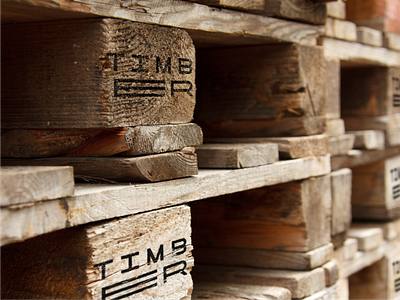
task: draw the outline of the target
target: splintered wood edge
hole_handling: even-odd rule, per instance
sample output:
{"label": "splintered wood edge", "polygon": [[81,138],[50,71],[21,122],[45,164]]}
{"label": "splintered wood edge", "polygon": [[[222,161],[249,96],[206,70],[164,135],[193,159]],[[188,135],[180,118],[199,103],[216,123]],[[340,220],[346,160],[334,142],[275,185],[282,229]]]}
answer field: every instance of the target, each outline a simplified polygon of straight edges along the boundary
{"label": "splintered wood edge", "polygon": [[230,193],[304,179],[315,176],[321,176],[330,173],[330,158],[329,155],[322,157],[299,159],[278,162],[273,164],[252,168],[233,170],[200,170],[198,175],[192,177],[163,182],[142,184],[76,184],[75,195],[58,200],[42,202],[29,206],[10,206],[2,209],[1,228],[1,244],[3,245],[18,241],[56,230],[96,221],[148,211]]}

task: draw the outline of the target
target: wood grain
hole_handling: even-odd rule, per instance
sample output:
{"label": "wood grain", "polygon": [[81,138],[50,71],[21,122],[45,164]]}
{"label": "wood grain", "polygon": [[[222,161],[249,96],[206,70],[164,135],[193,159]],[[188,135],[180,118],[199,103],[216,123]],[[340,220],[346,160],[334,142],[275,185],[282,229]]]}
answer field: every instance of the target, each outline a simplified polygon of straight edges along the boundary
{"label": "wood grain", "polygon": [[355,136],[354,147],[354,149],[364,149],[371,150],[384,149],[385,147],[385,135],[384,131],[374,130],[360,130],[358,131],[348,131],[347,133],[356,135]]}
{"label": "wood grain", "polygon": [[0,170],[0,182],[1,186],[0,193],[0,206],[5,206],[24,203],[29,203],[39,201],[51,200],[73,195],[74,191],[74,186],[73,167],[8,167],[2,166]]}
{"label": "wood grain", "polygon": [[361,27],[357,27],[357,42],[360,43],[364,44],[378,47],[382,47],[383,45],[383,34],[381,31],[377,30],[367,27],[359,26]]}
{"label": "wood grain", "polygon": [[355,24],[351,22],[344,20],[332,18],[327,18],[325,26],[326,30],[324,36],[341,40],[344,40],[352,42],[356,42],[357,40],[357,28]]}
{"label": "wood grain", "polygon": [[194,153],[194,148],[186,148],[180,151],[151,155],[130,158],[110,157],[66,157],[40,158],[27,160],[11,159],[3,159],[1,164],[6,165],[22,166],[20,165],[31,166],[73,166],[75,177],[89,181],[92,179],[97,180],[131,182],[139,181],[144,182],[155,182],[191,176],[198,174],[197,163],[197,159]]}
{"label": "wood grain", "polygon": [[204,144],[201,146],[196,148],[196,152],[199,168],[209,168],[213,169],[224,168],[246,168],[269,164],[279,161],[278,146],[272,143],[270,144]]}
{"label": "wood grain", "polygon": [[354,146],[354,142],[355,138],[354,135],[350,134],[342,134],[344,135],[337,136],[333,136],[329,137],[329,150],[332,157],[337,156],[343,155],[347,154],[350,150],[352,150]]}
{"label": "wood grain", "polygon": [[175,207],[77,227],[63,230],[31,239],[22,243],[13,244],[2,248],[2,298],[16,299],[93,299],[135,296],[144,299],[189,299],[193,285],[190,272],[194,264],[191,252],[193,248],[191,243],[190,210],[186,205]]}
{"label": "wood grain", "polygon": [[249,169],[227,170],[200,170],[199,175],[187,178],[164,182],[141,184],[77,184],[74,195],[59,201],[44,201],[32,206],[21,206],[2,209],[1,228],[1,245],[7,244],[64,228],[101,220],[113,218],[180,204],[230,193],[304,179],[313,176],[320,176],[330,173],[330,160],[328,155],[324,157],[299,159],[279,162],[272,164]]}
{"label": "wood grain", "polygon": [[[115,19],[95,18],[80,20],[10,24],[2,27],[4,44],[2,66],[2,78],[4,85],[2,92],[2,110],[3,116],[1,122],[3,129],[90,128],[101,128],[186,123],[192,120],[195,103],[195,52],[193,42],[184,30]],[[25,54],[25,49],[29,49],[29,55]]]}

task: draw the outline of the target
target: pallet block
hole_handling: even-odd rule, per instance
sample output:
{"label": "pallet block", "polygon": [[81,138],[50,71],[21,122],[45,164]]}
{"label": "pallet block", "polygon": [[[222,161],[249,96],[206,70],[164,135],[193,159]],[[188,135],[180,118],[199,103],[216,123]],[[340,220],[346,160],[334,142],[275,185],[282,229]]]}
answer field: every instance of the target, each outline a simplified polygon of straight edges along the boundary
{"label": "pallet block", "polygon": [[390,33],[385,33],[383,39],[383,46],[387,48],[399,51],[400,49],[400,34]]}
{"label": "pallet block", "polygon": [[195,111],[195,120],[202,128],[206,136],[232,137],[289,136],[307,135],[323,133],[323,126],[321,118],[326,112],[326,67],[322,48],[317,46],[306,46],[291,44],[277,44],[272,45],[216,49],[202,49],[197,52],[198,66],[197,80],[199,101]]}
{"label": "pallet block", "polygon": [[75,185],[74,183],[73,168],[68,166],[60,167],[6,167],[2,166],[0,169],[0,182],[1,186],[0,191],[0,203],[1,207],[18,204],[49,200],[65,197],[73,195]]}
{"label": "pallet block", "polygon": [[377,30],[367,27],[359,26],[361,27],[357,27],[357,42],[360,43],[364,44],[378,47],[382,47],[383,45],[383,34],[381,31]]}
{"label": "pallet block", "polygon": [[[102,128],[186,123],[192,121],[195,102],[195,50],[192,40],[184,30],[118,19],[96,18],[87,19],[13,24],[2,25],[2,40],[4,46],[2,50],[2,118],[1,123],[2,129],[89,128]],[[29,48],[29,56],[25,53]]]}
{"label": "pallet block", "polygon": [[346,155],[349,151],[353,149],[354,145],[355,136],[351,134],[342,134],[344,135],[336,136],[331,136],[329,139],[329,149],[331,156],[335,156]]}
{"label": "pallet block", "polygon": [[312,295],[324,289],[325,287],[325,276],[323,268],[317,268],[311,271],[270,270],[266,269],[232,267],[205,265],[196,265],[193,271],[193,277],[195,282],[199,281],[204,281],[239,284],[246,284],[268,286],[276,286],[285,288],[290,290],[293,299],[300,299]]}
{"label": "pallet block", "polygon": [[263,286],[239,284],[224,283],[204,282],[194,282],[194,287],[191,300],[196,300],[206,299],[225,300],[258,299],[290,300],[291,300],[291,293],[288,289],[280,287],[270,286]]}
{"label": "pallet block", "polygon": [[344,20],[337,19],[331,18],[327,18],[325,26],[326,30],[325,32],[325,36],[337,39],[353,42],[357,41],[357,28],[355,24],[351,22]]}
{"label": "pallet block", "polygon": [[364,149],[369,150],[380,149],[384,149],[385,147],[385,133],[384,131],[376,130],[361,130],[357,131],[347,131],[348,134],[355,134],[354,149]]}
{"label": "pallet block", "polygon": [[341,119],[340,96],[340,73],[341,65],[340,60],[336,59],[330,59],[326,58],[326,108],[325,115],[327,120],[336,119]]}
{"label": "pallet block", "polygon": [[190,273],[193,264],[190,221],[190,208],[185,206],[174,207],[107,221],[85,225],[54,232],[30,239],[22,243],[11,244],[2,247],[1,273],[2,299],[42,299],[46,298],[57,299],[109,299],[135,297],[142,299],[189,299],[193,285]]}
{"label": "pallet block", "polygon": [[352,224],[352,228],[380,228],[383,232],[383,236],[385,240],[392,241],[400,241],[400,219],[397,219],[392,221],[386,222],[370,222],[372,221],[364,222],[353,222]]}
{"label": "pallet block", "polygon": [[370,27],[381,31],[386,32],[400,33],[400,7],[397,0],[389,0],[385,1],[375,0],[355,0],[346,2],[346,11],[347,19],[352,21],[356,23],[357,25],[362,26]]}
{"label": "pallet block", "polygon": [[302,0],[298,1],[288,0],[266,0],[236,1],[214,0],[190,0],[188,1],[214,6],[237,10],[273,17],[293,20],[315,24],[324,24],[326,19],[326,9],[323,4],[310,0]]}
{"label": "pallet block", "polygon": [[330,174],[331,180],[332,206],[331,236],[335,236],[339,234],[347,232],[351,224],[352,219],[351,208],[352,175],[351,169],[340,169],[342,170],[335,171]]}
{"label": "pallet block", "polygon": [[400,166],[400,156],[398,155],[374,163],[352,168],[353,174],[352,207],[354,219],[367,219],[376,220],[393,219],[400,216],[400,178],[399,174]]}
{"label": "pallet block", "polygon": [[363,251],[365,252],[373,250],[381,246],[382,246],[384,240],[383,237],[383,231],[379,228],[371,228],[367,229],[363,228],[350,228],[348,235],[349,238],[353,238],[357,239],[358,243],[358,249],[359,251]]}
{"label": "pallet block", "polygon": [[330,243],[331,213],[331,203],[330,176],[321,176],[300,181],[242,192],[202,201],[198,201],[191,204],[193,214],[194,242],[197,247],[204,247],[237,248],[306,252]]}
{"label": "pallet block", "polygon": [[[365,67],[361,68],[345,68],[341,70],[341,112],[344,119],[357,116],[360,117],[381,116],[394,114],[400,112],[400,68],[396,67]],[[346,130],[353,130],[353,128],[349,128],[346,123]]]}
{"label": "pallet block", "polygon": [[325,134],[327,134],[329,136],[340,136],[345,134],[345,127],[344,120],[339,118],[335,119],[327,119],[326,123],[326,127]]}
{"label": "pallet block", "polygon": [[349,277],[349,290],[351,299],[398,299],[400,295],[400,248],[398,247],[385,254],[384,258],[355,274]]}
{"label": "pallet block", "polygon": [[336,1],[328,2],[326,4],[327,12],[327,16],[330,17],[338,19],[342,19],[342,20],[346,19],[346,3],[342,0],[338,0],[340,1]]}

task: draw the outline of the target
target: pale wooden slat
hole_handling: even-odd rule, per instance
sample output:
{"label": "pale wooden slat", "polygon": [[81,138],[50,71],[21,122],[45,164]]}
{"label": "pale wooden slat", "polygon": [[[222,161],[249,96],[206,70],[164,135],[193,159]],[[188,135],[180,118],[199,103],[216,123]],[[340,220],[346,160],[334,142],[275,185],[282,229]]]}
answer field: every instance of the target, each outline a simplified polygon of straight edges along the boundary
{"label": "pale wooden slat", "polygon": [[357,40],[357,28],[355,24],[351,22],[343,20],[331,18],[327,18],[325,26],[326,30],[324,34],[327,37],[354,42],[358,41]]}
{"label": "pale wooden slat", "polygon": [[348,235],[349,238],[356,238],[358,242],[358,250],[361,251],[368,251],[373,250],[381,246],[383,242],[383,233],[382,229],[378,228],[350,228]]}
{"label": "pale wooden slat", "polygon": [[201,146],[196,148],[197,159],[199,168],[209,168],[213,169],[224,168],[243,168],[259,166],[273,163],[279,161],[278,150],[278,145],[270,143],[272,144],[204,144]]}
{"label": "pale wooden slat", "polygon": [[383,34],[381,31],[366,27],[365,27],[359,26],[361,27],[357,27],[357,42],[360,43],[364,44],[378,47],[382,47],[383,45]]}
{"label": "pale wooden slat", "polygon": [[0,192],[0,205],[3,206],[55,199],[73,195],[74,191],[74,179],[73,168],[68,166],[62,167],[6,167],[2,166],[0,169],[0,181],[1,185]]}
{"label": "pale wooden slat", "polygon": [[361,130],[359,131],[348,131],[347,133],[356,135],[355,136],[354,147],[356,149],[365,149],[369,150],[384,149],[385,147],[385,135],[384,131],[374,130]]}
{"label": "pale wooden slat", "polygon": [[350,134],[342,134],[344,135],[337,136],[333,136],[329,137],[329,149],[331,156],[335,156],[344,155],[348,153],[349,151],[353,149],[354,143],[354,139],[355,139],[354,135]]}
{"label": "pale wooden slat", "polygon": [[330,160],[328,155],[323,157],[299,159],[279,162],[273,164],[249,169],[227,170],[200,170],[199,175],[189,178],[157,183],[141,184],[117,184],[113,185],[101,184],[77,184],[74,196],[58,201],[46,201],[33,206],[10,209],[2,209],[1,228],[1,245],[23,240],[45,233],[68,227],[95,221],[142,212],[230,193],[296,180],[327,174],[330,172]]}

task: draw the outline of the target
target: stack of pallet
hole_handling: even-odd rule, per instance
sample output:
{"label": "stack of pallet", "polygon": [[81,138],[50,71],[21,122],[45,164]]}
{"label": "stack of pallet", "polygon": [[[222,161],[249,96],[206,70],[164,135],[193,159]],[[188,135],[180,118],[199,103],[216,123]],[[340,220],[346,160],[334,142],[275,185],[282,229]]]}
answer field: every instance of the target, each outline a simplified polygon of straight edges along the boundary
{"label": "stack of pallet", "polygon": [[[378,291],[373,296],[390,299],[398,296],[399,253],[398,158],[400,154],[397,104],[400,55],[392,25],[371,29],[350,14],[351,6],[358,1],[276,0],[253,1],[189,0],[110,1],[2,0],[2,90],[1,248],[2,298],[31,299],[244,299],[341,299],[369,297],[374,293],[362,293],[362,282],[367,281]],[[396,16],[385,14],[383,19],[396,24]],[[6,165],[43,165],[39,167],[2,167]],[[371,129],[362,124],[379,124]],[[394,3],[387,1],[387,12]]]}

